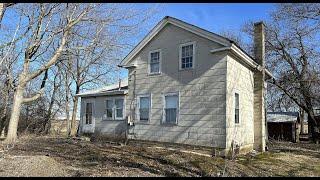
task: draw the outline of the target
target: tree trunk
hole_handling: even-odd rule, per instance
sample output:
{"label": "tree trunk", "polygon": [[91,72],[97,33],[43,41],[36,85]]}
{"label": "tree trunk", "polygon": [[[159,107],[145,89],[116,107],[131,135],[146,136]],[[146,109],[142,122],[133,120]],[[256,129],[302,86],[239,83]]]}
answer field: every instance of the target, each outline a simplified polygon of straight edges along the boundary
{"label": "tree trunk", "polygon": [[300,134],[304,134],[304,111],[305,110],[301,109],[300,114]]}
{"label": "tree trunk", "polygon": [[73,104],[74,102],[73,107],[72,117],[71,124],[71,136],[74,137],[76,135],[77,131],[76,119],[78,104],[78,98],[76,95],[74,98]]}
{"label": "tree trunk", "polygon": [[53,92],[51,97],[47,115],[44,125],[44,133],[47,134],[48,134],[51,127],[51,122],[52,112],[53,104],[54,106],[56,92],[58,87],[56,86],[56,82],[57,74],[54,79],[54,85]]}
{"label": "tree trunk", "polygon": [[23,100],[23,98],[24,86],[19,84],[15,92],[13,105],[10,119],[9,123],[8,132],[6,139],[6,143],[11,144],[15,142],[17,138],[17,131],[20,114],[21,107]]}
{"label": "tree trunk", "polygon": [[69,80],[67,72],[65,75],[66,76],[65,79],[66,77],[65,81],[66,95],[65,93],[66,97],[65,110],[66,115],[67,131],[67,137],[69,137],[71,132],[70,125],[69,108]]}
{"label": "tree trunk", "polygon": [[69,109],[69,102],[68,93],[66,96],[66,103],[65,107],[66,105],[65,111],[66,115],[67,129],[67,137],[69,137],[71,131],[70,128],[70,124]]}
{"label": "tree trunk", "polygon": [[307,112],[308,114],[308,124],[310,124],[310,129],[309,129],[311,136],[312,141],[317,144],[319,143],[319,123],[318,125],[317,120],[315,116],[314,115],[313,110],[309,110],[309,108]]}

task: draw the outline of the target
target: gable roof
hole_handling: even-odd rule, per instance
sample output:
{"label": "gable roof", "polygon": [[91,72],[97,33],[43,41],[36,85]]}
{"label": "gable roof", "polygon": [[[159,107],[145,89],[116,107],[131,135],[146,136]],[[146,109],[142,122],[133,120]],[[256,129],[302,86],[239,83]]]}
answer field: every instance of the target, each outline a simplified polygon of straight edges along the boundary
{"label": "gable roof", "polygon": [[[147,44],[169,23],[176,26],[205,38],[213,41],[225,47],[221,47],[223,48],[215,49],[211,50],[211,54],[212,53],[225,50],[230,50],[242,59],[245,61],[242,61],[251,67],[251,68],[256,69],[261,72],[262,68],[259,64],[255,62],[254,58],[252,57],[238,45],[233,41],[225,37],[221,36],[217,34],[201,28],[183,21],[169,16],[165,16],[134,48],[120,63],[118,66],[127,68],[136,66],[133,64],[128,64]],[[265,72],[267,76],[273,78],[273,75],[265,68]]]}
{"label": "gable roof", "polygon": [[176,26],[188,31],[196,34],[205,38],[213,41],[226,47],[231,45],[231,43],[235,43],[234,42],[224,37],[206,30],[191,24],[185,22],[175,18],[169,16],[165,16],[149,33],[145,36],[131,52],[120,62],[119,66],[123,67],[128,66],[128,62],[137,54],[138,54],[143,47],[151,41],[153,37],[154,37],[169,23]]}

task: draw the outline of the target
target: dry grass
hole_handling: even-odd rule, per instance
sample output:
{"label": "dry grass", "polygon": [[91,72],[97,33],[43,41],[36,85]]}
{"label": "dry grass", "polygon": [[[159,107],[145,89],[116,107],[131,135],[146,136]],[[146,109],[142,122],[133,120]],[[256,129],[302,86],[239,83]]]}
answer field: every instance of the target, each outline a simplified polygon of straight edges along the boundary
{"label": "dry grass", "polygon": [[[169,149],[167,144],[142,142],[131,142],[126,146],[111,144],[104,142],[94,142],[62,138],[42,137],[30,137],[18,139],[20,140],[11,151],[4,153],[4,157],[0,158],[2,163],[13,164],[21,164],[21,159],[15,157],[16,161],[7,161],[6,158],[18,156],[30,157],[42,157],[40,163],[42,167],[46,167],[47,160],[56,173],[43,173],[39,176],[223,176],[320,176],[320,157],[319,152],[320,146],[313,144],[296,144],[273,142],[270,146],[270,151],[256,156],[245,155],[237,157],[234,161],[228,160],[218,157],[209,157],[197,154],[188,153],[188,151],[193,151],[204,154],[206,153],[210,154],[210,150],[205,148],[195,149],[195,147],[179,146],[170,145]],[[17,168],[15,175],[6,167],[7,165],[0,163],[0,176],[28,176],[23,170],[22,174]],[[227,166],[224,175],[223,173],[226,162]],[[183,152],[176,150],[177,148],[183,149]],[[34,173],[30,173],[29,176],[33,176]],[[33,165],[31,163],[28,167]]]}

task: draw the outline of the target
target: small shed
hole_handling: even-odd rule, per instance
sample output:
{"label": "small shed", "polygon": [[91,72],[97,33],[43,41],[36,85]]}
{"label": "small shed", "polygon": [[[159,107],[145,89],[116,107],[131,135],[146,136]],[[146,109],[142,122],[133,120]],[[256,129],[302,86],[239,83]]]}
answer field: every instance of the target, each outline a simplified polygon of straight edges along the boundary
{"label": "small shed", "polygon": [[289,141],[296,142],[296,135],[297,131],[299,119],[299,113],[297,112],[268,112],[267,115],[267,121],[268,137],[272,139]]}

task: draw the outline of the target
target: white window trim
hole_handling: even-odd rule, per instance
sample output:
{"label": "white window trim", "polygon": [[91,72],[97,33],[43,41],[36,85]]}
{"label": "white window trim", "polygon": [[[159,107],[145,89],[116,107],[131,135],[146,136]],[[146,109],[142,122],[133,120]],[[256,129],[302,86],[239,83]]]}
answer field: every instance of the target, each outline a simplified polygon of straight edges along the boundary
{"label": "white window trim", "polygon": [[[161,124],[168,125],[178,125],[180,114],[180,92],[167,92],[169,93],[164,93],[163,96],[163,102],[162,115],[162,119]],[[166,122],[165,115],[165,110],[166,106],[165,97],[168,96],[174,96],[172,95],[176,95],[178,96],[178,100],[177,115],[175,124],[169,123]]]}
{"label": "white window trim", "polygon": [[[241,110],[240,112],[241,106],[240,107],[241,103],[241,100],[239,91],[235,90],[233,94],[233,102],[234,100],[233,105],[233,121],[235,125],[235,126],[239,126],[241,122],[241,115],[240,117],[241,112],[240,114]],[[236,92],[239,96],[239,121],[240,122],[236,123],[235,118],[235,109],[236,105],[235,96]]]}
{"label": "white window trim", "polygon": [[[190,42],[184,43],[179,45],[179,70],[187,70],[194,69],[194,68],[196,64],[195,61],[196,63],[196,41],[192,41],[194,42]],[[192,67],[190,68],[182,68],[182,64],[181,60],[182,54],[182,48],[183,46],[187,46],[189,45],[193,45],[193,56]]]}
{"label": "white window trim", "polygon": [[[162,70],[162,53],[161,49],[155,49],[157,50],[153,50],[149,52],[148,57],[148,74],[151,75],[156,75],[161,74]],[[155,53],[153,52],[159,52],[159,72],[151,72],[151,53]]]}
{"label": "white window trim", "polygon": [[[82,124],[85,126],[93,126],[94,128],[95,124],[95,112],[96,114],[95,109],[95,101],[90,99],[87,99],[84,101],[85,105],[84,114],[82,120]],[[92,123],[90,124],[86,124],[86,118],[85,120],[86,116],[86,107],[87,103],[92,103]]]}
{"label": "white window trim", "polygon": [[[105,116],[104,120],[113,120],[115,115],[114,114],[114,105],[115,103],[113,98],[107,97],[109,98],[106,98],[104,102],[105,106],[105,112],[106,118]],[[111,117],[107,117],[107,102],[106,104],[107,100],[111,100],[112,102],[112,117],[110,118]]]}
{"label": "white window trim", "polygon": [[[124,120],[125,114],[126,113],[125,108],[126,98],[122,97],[108,97],[107,98],[106,97],[104,102],[105,106],[104,104],[105,110],[105,118],[102,119],[104,120]],[[123,116],[121,117],[117,117],[116,114],[116,109],[115,100],[117,99],[123,99]],[[111,100],[113,105],[112,108],[112,118],[108,117],[107,118],[107,114],[106,110],[107,112],[106,102],[107,100]]]}
{"label": "white window trim", "polygon": [[[145,123],[149,123],[151,119],[151,115],[152,101],[152,95],[151,93],[149,94],[143,94],[137,95],[137,100],[136,117],[138,121],[138,122]],[[149,117],[148,121],[141,121],[140,118],[140,110],[139,112],[140,106],[140,97],[149,97],[150,102],[149,105]]]}
{"label": "white window trim", "polygon": [[[123,120],[124,119],[125,111],[125,98],[121,97],[115,97],[114,100],[114,108],[113,106],[114,112],[114,116],[115,118],[113,119],[118,120]],[[119,99],[123,99],[122,112],[122,117],[117,117],[116,112],[116,106],[115,101]]]}

